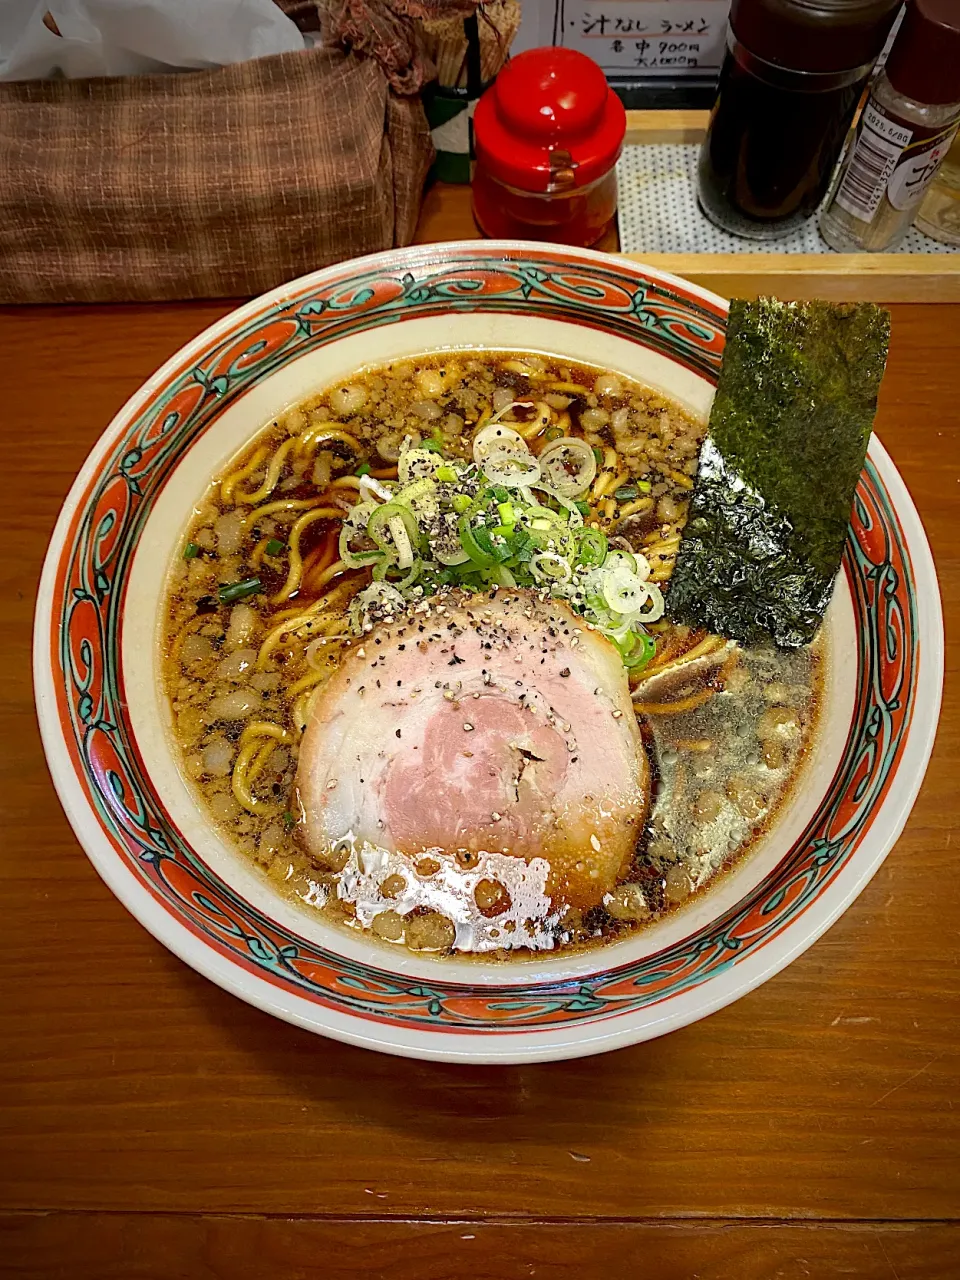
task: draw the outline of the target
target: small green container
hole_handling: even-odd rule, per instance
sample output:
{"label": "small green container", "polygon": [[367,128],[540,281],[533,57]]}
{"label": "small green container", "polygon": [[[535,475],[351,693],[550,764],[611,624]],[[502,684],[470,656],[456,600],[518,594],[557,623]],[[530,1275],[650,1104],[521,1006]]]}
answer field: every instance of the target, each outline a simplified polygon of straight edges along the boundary
{"label": "small green container", "polygon": [[468,184],[471,180],[471,162],[475,157],[473,145],[473,114],[480,95],[488,86],[484,83],[477,94],[468,89],[433,85],[424,92],[424,106],[437,155],[431,175],[437,180],[449,183]]}

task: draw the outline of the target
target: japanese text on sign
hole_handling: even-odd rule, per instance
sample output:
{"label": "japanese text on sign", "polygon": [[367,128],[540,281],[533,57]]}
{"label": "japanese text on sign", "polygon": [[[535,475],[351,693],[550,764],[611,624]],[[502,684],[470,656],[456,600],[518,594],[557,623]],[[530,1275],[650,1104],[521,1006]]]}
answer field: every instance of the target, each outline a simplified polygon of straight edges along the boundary
{"label": "japanese text on sign", "polygon": [[558,0],[557,42],[586,52],[609,73],[663,76],[718,69],[722,60],[728,7],[726,0],[596,0]]}

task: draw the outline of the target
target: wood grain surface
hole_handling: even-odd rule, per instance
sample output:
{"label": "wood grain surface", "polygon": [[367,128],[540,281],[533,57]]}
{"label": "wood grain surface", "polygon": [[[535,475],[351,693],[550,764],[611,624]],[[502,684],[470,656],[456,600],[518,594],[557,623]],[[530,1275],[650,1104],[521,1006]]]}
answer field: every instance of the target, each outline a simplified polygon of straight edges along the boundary
{"label": "wood grain surface", "polygon": [[177,347],[230,308],[228,303],[0,310],[0,378],[4,475],[0,579],[0,1276],[99,1280],[185,1277],[476,1278],[627,1276],[729,1278],[848,1276],[881,1280],[960,1277],[960,904],[956,870],[960,761],[957,629],[960,619],[960,306],[897,306],[877,428],[919,505],[937,558],[947,623],[947,682],[938,745],[920,798],[900,842],[862,896],[817,945],[764,987],[707,1020],[652,1043],[575,1063],[475,1069],[392,1059],[317,1038],[248,1007],[195,974],[154,941],[113,898],[82,854],[52,791],[36,731],[30,677],[30,631],[38,571],[59,505],[87,452],[123,401]]}

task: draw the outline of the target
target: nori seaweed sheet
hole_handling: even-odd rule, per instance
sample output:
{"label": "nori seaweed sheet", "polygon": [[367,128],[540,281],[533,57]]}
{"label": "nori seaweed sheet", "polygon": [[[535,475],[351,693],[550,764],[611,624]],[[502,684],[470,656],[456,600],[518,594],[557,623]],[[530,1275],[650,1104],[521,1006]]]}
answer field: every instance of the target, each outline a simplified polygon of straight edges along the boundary
{"label": "nori seaweed sheet", "polygon": [[790,303],[765,298],[731,302],[724,357],[689,513],[667,597],[667,616],[748,644],[771,637],[781,647],[797,647],[814,639],[833,591],[854,496],[872,427],[889,341],[890,313],[872,304]]}

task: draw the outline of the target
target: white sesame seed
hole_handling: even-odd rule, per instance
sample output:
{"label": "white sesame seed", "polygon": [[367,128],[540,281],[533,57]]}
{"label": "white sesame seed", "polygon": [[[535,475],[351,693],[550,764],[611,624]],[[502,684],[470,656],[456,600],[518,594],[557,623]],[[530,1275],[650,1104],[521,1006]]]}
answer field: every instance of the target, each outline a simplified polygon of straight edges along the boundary
{"label": "white sesame seed", "polygon": [[590,840],[591,845],[594,849],[594,850],[599,852],[601,848],[601,843],[595,833],[591,835]]}
{"label": "white sesame seed", "polygon": [[471,731],[475,728],[471,723],[465,722],[463,726],[464,731]]}

